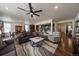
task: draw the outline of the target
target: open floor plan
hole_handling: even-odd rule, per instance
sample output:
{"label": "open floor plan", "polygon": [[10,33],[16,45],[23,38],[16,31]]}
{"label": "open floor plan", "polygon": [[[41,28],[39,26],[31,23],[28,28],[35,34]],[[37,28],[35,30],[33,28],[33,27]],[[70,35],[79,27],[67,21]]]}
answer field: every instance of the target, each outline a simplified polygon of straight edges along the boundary
{"label": "open floor plan", "polygon": [[79,54],[79,3],[0,3],[0,56],[78,56]]}

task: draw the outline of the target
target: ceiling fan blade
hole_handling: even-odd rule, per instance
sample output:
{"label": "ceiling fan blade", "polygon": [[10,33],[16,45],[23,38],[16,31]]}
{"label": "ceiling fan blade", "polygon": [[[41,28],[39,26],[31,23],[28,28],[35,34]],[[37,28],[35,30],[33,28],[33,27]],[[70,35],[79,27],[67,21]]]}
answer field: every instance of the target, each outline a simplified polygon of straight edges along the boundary
{"label": "ceiling fan blade", "polygon": [[40,16],[40,15],[33,13],[34,15],[39,16]]}
{"label": "ceiling fan blade", "polygon": [[24,9],[19,7],[18,7],[17,8],[23,11],[30,12]]}
{"label": "ceiling fan blade", "polygon": [[43,11],[41,10],[37,10],[39,11],[34,11],[34,13],[41,12]]}
{"label": "ceiling fan blade", "polygon": [[30,2],[29,4],[30,12],[32,12],[32,6]]}
{"label": "ceiling fan blade", "polygon": [[30,13],[26,13],[26,15],[31,13],[29,12]]}

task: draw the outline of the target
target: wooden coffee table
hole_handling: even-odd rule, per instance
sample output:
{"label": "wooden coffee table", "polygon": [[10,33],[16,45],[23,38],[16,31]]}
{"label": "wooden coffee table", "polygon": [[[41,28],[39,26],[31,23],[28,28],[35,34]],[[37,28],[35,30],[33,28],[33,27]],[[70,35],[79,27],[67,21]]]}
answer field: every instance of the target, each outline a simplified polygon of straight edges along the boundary
{"label": "wooden coffee table", "polygon": [[35,47],[40,47],[42,43],[41,41],[43,41],[45,39],[41,37],[33,37],[35,38],[30,38],[32,46]]}

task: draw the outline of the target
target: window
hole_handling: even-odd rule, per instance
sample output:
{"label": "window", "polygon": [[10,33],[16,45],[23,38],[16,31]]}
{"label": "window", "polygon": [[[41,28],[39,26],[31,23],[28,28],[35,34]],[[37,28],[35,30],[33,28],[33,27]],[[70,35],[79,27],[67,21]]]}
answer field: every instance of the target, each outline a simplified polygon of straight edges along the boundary
{"label": "window", "polygon": [[0,34],[2,34],[1,30],[0,29]]}
{"label": "window", "polygon": [[9,23],[4,23],[4,32],[6,33],[7,32],[11,32],[11,24]]}
{"label": "window", "polygon": [[29,31],[29,25],[25,25],[25,30],[26,32]]}

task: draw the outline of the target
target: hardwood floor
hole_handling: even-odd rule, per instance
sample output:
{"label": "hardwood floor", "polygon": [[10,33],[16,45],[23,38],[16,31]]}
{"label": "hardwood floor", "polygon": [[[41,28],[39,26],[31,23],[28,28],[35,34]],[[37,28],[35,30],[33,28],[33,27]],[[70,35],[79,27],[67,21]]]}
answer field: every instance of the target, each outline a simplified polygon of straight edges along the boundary
{"label": "hardwood floor", "polygon": [[57,49],[54,54],[56,56],[73,56],[74,54],[73,55],[74,50],[73,39],[74,38],[65,37],[67,36],[62,35],[61,38],[60,42]]}

